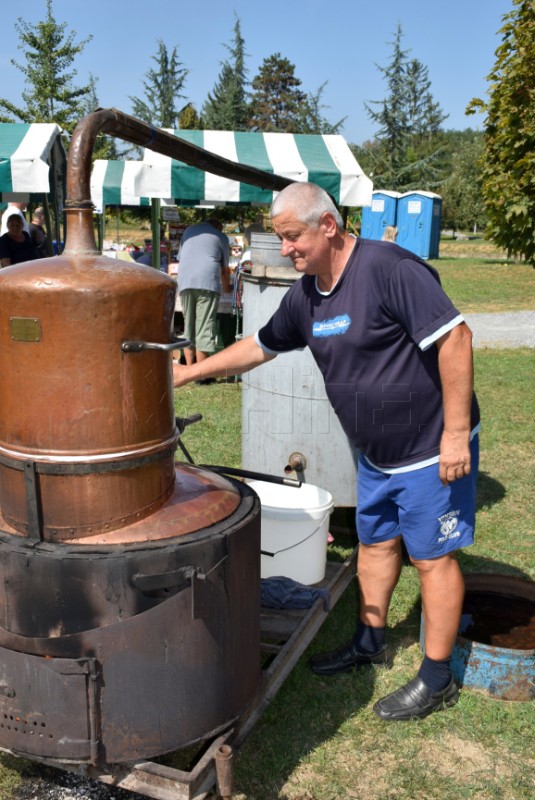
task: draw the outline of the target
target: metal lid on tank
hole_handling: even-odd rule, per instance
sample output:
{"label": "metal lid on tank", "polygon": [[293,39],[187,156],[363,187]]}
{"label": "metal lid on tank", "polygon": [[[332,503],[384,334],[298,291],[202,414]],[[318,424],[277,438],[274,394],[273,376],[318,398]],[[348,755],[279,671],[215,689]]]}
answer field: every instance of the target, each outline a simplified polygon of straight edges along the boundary
{"label": "metal lid on tank", "polygon": [[259,278],[271,278],[281,280],[283,279],[296,281],[300,276],[296,271],[290,258],[286,256],[281,256],[281,244],[279,239],[275,233],[261,232],[252,232],[251,237],[251,259],[252,263],[251,276]]}

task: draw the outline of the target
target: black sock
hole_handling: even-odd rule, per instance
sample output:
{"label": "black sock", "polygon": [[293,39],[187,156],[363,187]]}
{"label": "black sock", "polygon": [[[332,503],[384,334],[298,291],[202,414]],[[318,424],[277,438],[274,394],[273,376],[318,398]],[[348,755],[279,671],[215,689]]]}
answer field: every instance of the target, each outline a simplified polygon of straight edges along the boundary
{"label": "black sock", "polygon": [[418,675],[430,689],[432,693],[442,691],[450,683],[451,677],[450,663],[451,659],[449,658],[442,660],[434,660],[425,655],[419,670]]}
{"label": "black sock", "polygon": [[377,652],[385,645],[385,627],[375,627],[359,622],[353,641],[358,651],[367,654],[372,654]]}

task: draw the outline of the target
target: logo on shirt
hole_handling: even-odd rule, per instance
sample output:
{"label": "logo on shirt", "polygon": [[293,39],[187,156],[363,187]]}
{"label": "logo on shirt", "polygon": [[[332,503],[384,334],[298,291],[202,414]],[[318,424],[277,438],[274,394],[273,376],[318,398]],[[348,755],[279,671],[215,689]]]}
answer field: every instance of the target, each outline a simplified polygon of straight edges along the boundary
{"label": "logo on shirt", "polygon": [[346,314],[334,318],[314,323],[312,331],[314,337],[327,337],[345,334],[351,325],[351,318]]}
{"label": "logo on shirt", "polygon": [[454,510],[456,511],[451,511],[444,515],[438,518],[440,525],[440,535],[437,541],[440,543],[450,539],[458,538],[460,536],[460,532],[456,529],[459,521],[458,516],[461,510]]}

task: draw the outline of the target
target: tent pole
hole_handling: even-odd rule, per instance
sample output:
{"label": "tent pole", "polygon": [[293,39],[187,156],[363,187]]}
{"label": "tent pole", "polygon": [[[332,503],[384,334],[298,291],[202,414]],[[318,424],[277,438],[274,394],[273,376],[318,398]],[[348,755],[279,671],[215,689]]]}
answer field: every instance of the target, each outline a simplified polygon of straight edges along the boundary
{"label": "tent pole", "polygon": [[153,198],[151,201],[151,216],[152,238],[153,247],[152,252],[152,266],[159,270],[161,264],[160,241],[160,210],[161,202],[159,198]]}
{"label": "tent pole", "polygon": [[[50,170],[52,177],[52,195],[54,215],[54,233],[58,254],[61,254],[61,234],[60,213],[63,218],[63,225],[64,235],[66,235],[66,230],[65,217],[64,213],[60,212],[60,205],[58,201],[58,182],[55,146],[53,146],[50,153]],[[53,239],[51,223],[49,227],[50,209],[48,209],[48,216],[46,216],[47,231],[52,249],[52,254],[54,254],[52,242]],[[45,215],[47,214],[45,205]]]}
{"label": "tent pole", "polygon": [[100,251],[102,251],[105,237],[105,217],[106,207],[103,203],[102,208],[102,212],[98,221],[97,229],[98,241],[98,246]]}
{"label": "tent pole", "polygon": [[46,228],[47,236],[47,248],[48,256],[53,256],[54,254],[52,242],[51,227],[51,220],[50,209],[48,200],[48,196],[45,194],[43,197],[43,207],[44,211]]}

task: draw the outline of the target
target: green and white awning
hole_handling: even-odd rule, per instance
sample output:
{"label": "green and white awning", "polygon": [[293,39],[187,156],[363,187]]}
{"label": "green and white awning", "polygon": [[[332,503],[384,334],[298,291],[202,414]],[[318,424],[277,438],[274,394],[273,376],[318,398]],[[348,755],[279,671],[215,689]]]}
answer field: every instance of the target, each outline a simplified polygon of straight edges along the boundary
{"label": "green and white awning", "polygon": [[51,190],[51,163],[52,155],[56,155],[55,169],[65,172],[65,152],[59,136],[62,130],[56,123],[0,123],[0,192],[2,201],[28,201],[31,194],[48,194]]}
{"label": "green and white awning", "polygon": [[[215,131],[173,131],[174,134],[196,145],[233,161],[298,181],[311,181],[320,185],[333,196],[340,206],[358,206],[371,204],[373,183],[363,172],[344,139],[338,135],[306,135],[275,133],[250,133]],[[94,162],[91,179],[91,197],[98,211],[109,205],[150,205],[151,199],[160,198],[167,204],[182,205],[240,203],[271,204],[274,195],[273,191],[263,189],[225,177],[215,175],[146,149],[143,161],[112,161],[98,160]]]}
{"label": "green and white awning", "polygon": [[91,198],[97,212],[101,213],[104,206],[149,206],[151,200],[147,197],[139,197],[136,193],[136,180],[140,169],[142,165],[142,161],[127,161],[95,160],[92,169],[90,184]]}
{"label": "green and white awning", "polygon": [[[312,181],[327,190],[341,206],[361,206],[370,204],[373,187],[372,182],[363,172],[343,137],[339,135],[309,135],[301,134],[174,130],[174,135],[230,160],[298,181]],[[234,180],[230,177],[222,177],[206,172],[146,149],[141,168],[135,179],[135,191],[138,196],[152,198],[174,198],[177,205],[188,203],[245,203],[270,204],[274,196],[273,192]]]}

